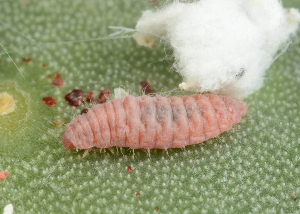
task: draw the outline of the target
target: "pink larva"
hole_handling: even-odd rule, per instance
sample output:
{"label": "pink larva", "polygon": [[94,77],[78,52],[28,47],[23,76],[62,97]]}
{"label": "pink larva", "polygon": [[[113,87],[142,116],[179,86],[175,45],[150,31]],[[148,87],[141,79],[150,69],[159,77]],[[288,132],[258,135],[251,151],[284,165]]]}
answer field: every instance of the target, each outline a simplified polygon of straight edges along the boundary
{"label": "pink larva", "polygon": [[179,97],[169,97],[171,98],[142,96],[138,97],[128,96],[110,101],[104,104],[100,104],[90,108],[86,114],[78,116],[72,120],[70,124],[66,127],[66,131],[62,137],[63,146],[68,150],[75,147],[79,149],[88,149],[93,147],[104,148],[110,148],[114,146],[123,147],[129,147],[133,149],[155,149],[180,148],[189,145],[200,143],[214,137],[227,130],[240,121],[247,111],[247,107],[245,103],[236,99],[220,95],[204,94],[206,95],[198,95]]}

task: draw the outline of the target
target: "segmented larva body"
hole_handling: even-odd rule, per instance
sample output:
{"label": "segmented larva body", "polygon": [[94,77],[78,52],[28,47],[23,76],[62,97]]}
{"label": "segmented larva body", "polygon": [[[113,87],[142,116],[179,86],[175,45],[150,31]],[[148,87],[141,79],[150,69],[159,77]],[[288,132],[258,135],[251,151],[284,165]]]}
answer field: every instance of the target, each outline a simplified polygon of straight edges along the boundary
{"label": "segmented larva body", "polygon": [[240,121],[247,111],[247,107],[245,103],[236,99],[220,95],[214,95],[208,94],[202,95],[198,95],[168,98],[143,96],[138,97],[128,96],[110,101],[104,104],[99,104],[89,109],[86,114],[78,116],[72,120],[70,124],[66,127],[66,131],[62,137],[62,141],[65,148],[69,150],[75,147],[79,149],[88,149],[93,147],[104,148],[109,148],[114,146],[123,147],[129,147],[133,149],[155,149],[180,148],[188,145],[197,144],[205,141],[216,136],[225,131],[229,130],[232,126]]}

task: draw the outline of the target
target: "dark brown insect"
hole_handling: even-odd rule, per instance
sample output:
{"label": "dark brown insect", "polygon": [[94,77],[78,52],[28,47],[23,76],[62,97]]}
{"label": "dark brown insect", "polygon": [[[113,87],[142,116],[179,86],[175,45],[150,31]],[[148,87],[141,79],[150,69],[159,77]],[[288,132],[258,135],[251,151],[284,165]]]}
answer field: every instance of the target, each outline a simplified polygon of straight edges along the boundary
{"label": "dark brown insect", "polygon": [[83,91],[80,89],[73,89],[72,92],[68,93],[65,97],[65,99],[68,103],[69,105],[77,107],[83,104],[84,103],[83,96]]}
{"label": "dark brown insect", "polygon": [[123,147],[129,147],[133,149],[155,149],[180,148],[189,145],[200,143],[214,137],[227,130],[240,121],[247,111],[247,107],[245,103],[236,99],[220,95],[206,94],[202,95],[198,95],[179,97],[169,97],[171,98],[142,96],[138,97],[128,96],[110,101],[104,104],[99,104],[89,109],[88,113],[84,115],[80,115],[73,119],[70,124],[66,127],[66,131],[62,137],[63,146],[69,150],[75,147],[79,149],[89,149],[93,147],[104,148],[110,148],[114,146]]}
{"label": "dark brown insect", "polygon": [[105,103],[107,99],[111,96],[111,92],[109,90],[105,88],[106,89],[104,89],[101,91],[97,100],[97,103],[102,104],[100,103]]}
{"label": "dark brown insect", "polygon": [[86,114],[88,111],[88,109],[84,109],[81,111],[81,115]]}
{"label": "dark brown insect", "polygon": [[140,84],[142,91],[141,95],[150,95],[154,93],[154,92],[151,88],[150,84],[146,81],[141,81]]}
{"label": "dark brown insect", "polygon": [[47,105],[48,106],[53,106],[57,103],[56,102],[53,98],[54,97],[44,97],[43,100],[43,104]]}

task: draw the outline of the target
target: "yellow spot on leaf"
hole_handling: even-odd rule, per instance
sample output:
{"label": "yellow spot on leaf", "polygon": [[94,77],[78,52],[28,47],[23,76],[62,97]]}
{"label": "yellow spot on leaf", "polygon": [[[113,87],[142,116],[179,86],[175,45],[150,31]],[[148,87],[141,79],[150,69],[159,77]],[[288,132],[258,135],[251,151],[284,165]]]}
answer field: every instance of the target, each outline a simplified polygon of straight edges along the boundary
{"label": "yellow spot on leaf", "polygon": [[7,93],[8,92],[2,92],[4,93],[0,93],[0,116],[2,115],[6,115],[14,111],[15,107],[15,102],[12,96]]}

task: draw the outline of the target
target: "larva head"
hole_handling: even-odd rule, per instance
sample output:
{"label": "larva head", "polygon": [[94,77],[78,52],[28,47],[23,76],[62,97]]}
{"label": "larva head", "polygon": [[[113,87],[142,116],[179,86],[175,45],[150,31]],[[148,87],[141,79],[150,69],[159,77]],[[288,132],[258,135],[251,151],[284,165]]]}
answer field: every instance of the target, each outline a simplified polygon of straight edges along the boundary
{"label": "larva head", "polygon": [[69,138],[68,139],[67,133],[64,133],[62,137],[62,141],[63,145],[67,150],[71,150],[71,149],[75,148],[75,147]]}

